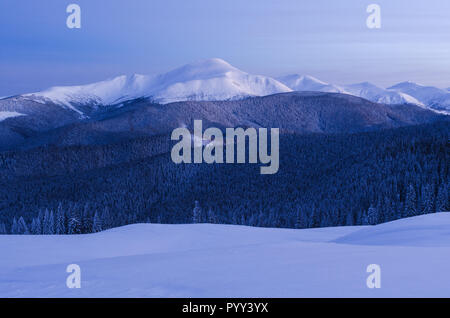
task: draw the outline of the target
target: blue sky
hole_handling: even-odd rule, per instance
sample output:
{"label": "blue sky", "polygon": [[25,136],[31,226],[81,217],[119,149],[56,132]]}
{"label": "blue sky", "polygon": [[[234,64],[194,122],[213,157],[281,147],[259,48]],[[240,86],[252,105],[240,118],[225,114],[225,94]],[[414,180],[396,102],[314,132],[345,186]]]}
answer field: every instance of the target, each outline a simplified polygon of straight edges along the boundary
{"label": "blue sky", "polygon": [[[1,0],[0,5],[0,96],[36,91],[55,85],[83,84],[122,74],[142,73],[147,74],[159,73],[199,59],[214,57],[221,57],[244,71],[272,76],[294,73],[310,74],[328,82],[344,83],[367,81],[383,86],[406,80],[443,87],[450,87],[450,0],[346,0],[342,1],[322,0],[130,0]],[[80,4],[82,11],[82,28],[78,30],[66,28],[66,6],[71,3]],[[366,25],[366,7],[373,2],[381,6],[382,29],[368,29]]]}

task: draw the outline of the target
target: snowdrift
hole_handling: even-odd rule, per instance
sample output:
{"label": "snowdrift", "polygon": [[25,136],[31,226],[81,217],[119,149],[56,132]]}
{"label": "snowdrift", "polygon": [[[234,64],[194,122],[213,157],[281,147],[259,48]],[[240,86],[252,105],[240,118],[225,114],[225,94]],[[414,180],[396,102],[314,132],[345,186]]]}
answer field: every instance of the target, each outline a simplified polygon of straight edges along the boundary
{"label": "snowdrift", "polygon": [[445,212],[441,213],[430,214],[407,218],[371,227],[367,227],[362,230],[351,233],[335,240],[336,243],[367,245],[388,245],[411,246],[450,246],[450,213]]}
{"label": "snowdrift", "polygon": [[[95,234],[74,236],[0,236],[0,297],[450,297],[450,213],[446,212],[415,217],[376,226],[309,229],[304,230],[257,228],[227,225],[200,224],[178,225],[140,224],[122,227]],[[66,288],[66,269],[69,264],[78,264],[81,269],[81,289]],[[369,274],[365,271],[370,264],[378,264],[381,268],[381,289],[369,289],[365,283]]]}

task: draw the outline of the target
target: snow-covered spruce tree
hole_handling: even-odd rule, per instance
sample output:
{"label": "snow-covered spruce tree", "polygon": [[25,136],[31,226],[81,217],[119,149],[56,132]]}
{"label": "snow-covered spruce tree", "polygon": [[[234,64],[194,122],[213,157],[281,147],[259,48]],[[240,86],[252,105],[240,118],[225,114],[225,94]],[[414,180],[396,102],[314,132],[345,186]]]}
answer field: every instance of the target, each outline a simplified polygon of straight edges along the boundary
{"label": "snow-covered spruce tree", "polygon": [[102,231],[102,223],[101,218],[97,212],[95,212],[94,218],[92,223],[93,223],[92,227],[92,231],[93,233]]}
{"label": "snow-covered spruce tree", "polygon": [[102,224],[102,228],[103,230],[108,229],[112,227],[112,223],[108,207],[104,207],[101,217]]}
{"label": "snow-covered spruce tree", "polygon": [[449,205],[448,198],[449,195],[448,192],[448,188],[446,183],[442,183],[439,187],[436,199],[436,212],[450,211]]}
{"label": "snow-covered spruce tree", "polygon": [[6,227],[4,223],[0,223],[0,235],[7,234],[7,232]]}
{"label": "snow-covered spruce tree", "polygon": [[81,233],[89,233],[92,231],[93,225],[93,213],[91,205],[88,203],[86,203],[81,213]]}
{"label": "snow-covered spruce tree", "polygon": [[192,223],[200,223],[201,221],[202,209],[198,201],[195,201],[195,206],[193,210],[193,214]]}
{"label": "snow-covered spruce tree", "polygon": [[257,220],[257,216],[256,214],[252,214],[250,218],[248,223],[249,223],[250,226],[257,226],[258,221]]}
{"label": "snow-covered spruce tree", "polygon": [[68,228],[67,230],[68,234],[81,234],[81,224],[80,220],[79,215],[77,212],[77,210],[75,206],[72,210],[68,220]]}
{"label": "snow-covered spruce tree", "polygon": [[372,205],[371,205],[368,210],[367,215],[368,220],[368,224],[373,225],[374,225],[378,224],[378,220],[379,214],[377,209]]}
{"label": "snow-covered spruce tree", "polygon": [[38,223],[40,227],[39,226],[39,230],[40,232],[36,234],[44,234],[44,213],[42,209],[40,209],[37,217],[39,221],[39,223]]}
{"label": "snow-covered spruce tree", "polygon": [[54,216],[53,211],[48,211],[50,210],[46,209],[44,215],[44,223],[43,230],[44,228],[43,234],[50,235],[56,234],[55,233],[55,227]]}
{"label": "snow-covered spruce tree", "polygon": [[421,213],[424,214],[432,213],[434,211],[433,206],[433,194],[434,192],[432,186],[428,184],[422,186],[421,197]]}
{"label": "snow-covered spruce tree", "polygon": [[211,208],[209,208],[208,211],[208,223],[212,224],[216,223],[215,216],[215,215]]}
{"label": "snow-covered spruce tree", "polygon": [[59,203],[57,208],[56,215],[55,233],[59,235],[66,234],[65,218],[65,214],[61,203]]}
{"label": "snow-covered spruce tree", "polygon": [[354,225],[354,220],[353,213],[351,210],[347,213],[346,220],[346,225],[348,226],[350,226]]}
{"label": "snow-covered spruce tree", "polygon": [[299,229],[303,227],[302,217],[301,216],[301,212],[300,208],[298,208],[296,214],[295,227],[295,228]]}
{"label": "snow-covered spruce tree", "polygon": [[43,228],[43,234],[48,235],[50,230],[50,214],[48,209],[45,209],[44,215]]}
{"label": "snow-covered spruce tree", "polygon": [[369,221],[368,212],[369,211],[364,211],[361,216],[361,224],[364,225],[370,225]]}
{"label": "snow-covered spruce tree", "polygon": [[417,215],[417,199],[416,192],[412,184],[410,184],[407,190],[405,202],[403,217],[406,217],[413,216]]}
{"label": "snow-covered spruce tree", "polygon": [[264,214],[262,210],[262,209],[259,210],[258,219],[258,226],[262,227],[265,226],[266,222],[265,224],[266,219]]}
{"label": "snow-covered spruce tree", "polygon": [[49,230],[52,235],[56,234],[55,233],[55,216],[53,210],[51,210],[50,213],[50,223]]}
{"label": "snow-covered spruce tree", "polygon": [[10,233],[14,235],[19,234],[18,231],[18,224],[16,219],[14,216],[13,221],[11,226],[11,230]]}
{"label": "snow-covered spruce tree", "polygon": [[386,222],[392,221],[398,218],[399,204],[399,199],[394,200],[394,202],[391,201],[387,198],[385,198],[387,206],[386,210],[385,221]]}
{"label": "snow-covered spruce tree", "polygon": [[382,200],[380,199],[377,203],[376,207],[375,207],[377,212],[376,217],[376,224],[382,223],[384,220],[386,214],[387,214],[386,210],[388,207],[384,204]]}
{"label": "snow-covered spruce tree", "polygon": [[27,235],[30,234],[29,229],[28,231],[28,226],[27,226],[25,221],[21,215],[17,223],[18,229],[17,228],[18,234],[23,234]]}
{"label": "snow-covered spruce tree", "polygon": [[309,223],[308,227],[310,228],[314,228],[318,226],[319,222],[318,219],[318,214],[315,206],[313,206],[309,215]]}
{"label": "snow-covered spruce tree", "polygon": [[31,234],[35,235],[39,235],[43,233],[42,232],[40,221],[38,217],[37,218],[33,218],[31,225]]}

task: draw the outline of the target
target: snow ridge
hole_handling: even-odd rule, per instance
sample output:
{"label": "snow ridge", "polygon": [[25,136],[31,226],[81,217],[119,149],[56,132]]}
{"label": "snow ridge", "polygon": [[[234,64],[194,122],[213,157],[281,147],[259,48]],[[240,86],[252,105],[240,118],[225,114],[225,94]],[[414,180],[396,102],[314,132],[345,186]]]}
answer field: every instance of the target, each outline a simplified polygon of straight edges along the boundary
{"label": "snow ridge", "polygon": [[0,122],[5,120],[9,118],[12,118],[21,116],[25,116],[26,115],[18,112],[12,111],[0,111]]}

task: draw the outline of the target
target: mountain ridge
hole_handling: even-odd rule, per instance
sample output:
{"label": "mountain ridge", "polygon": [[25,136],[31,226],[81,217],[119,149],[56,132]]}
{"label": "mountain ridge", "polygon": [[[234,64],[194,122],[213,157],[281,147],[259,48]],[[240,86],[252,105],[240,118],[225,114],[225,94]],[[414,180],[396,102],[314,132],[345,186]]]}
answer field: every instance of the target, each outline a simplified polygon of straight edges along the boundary
{"label": "mountain ridge", "polygon": [[[285,134],[332,133],[350,133],[428,123],[447,118],[428,110],[412,105],[388,105],[374,103],[356,96],[335,93],[313,92],[290,92],[258,97],[250,97],[245,99],[222,101],[190,101],[176,102],[163,105],[151,102],[147,99],[140,99],[127,103],[125,106],[94,114],[89,118],[44,130],[37,130],[32,126],[28,126],[27,116],[12,118],[2,126],[16,131],[22,125],[30,131],[36,130],[15,143],[15,147],[30,148],[46,145],[73,145],[102,144],[141,137],[171,134],[174,128],[185,127],[192,129],[193,120],[202,120],[204,128],[210,127],[225,128],[229,127],[280,128],[280,132]],[[0,145],[6,141],[0,137]]]}
{"label": "mountain ridge", "polygon": [[281,83],[267,76],[249,74],[238,69],[221,59],[215,58],[198,61],[182,66],[169,72],[153,76],[136,74],[129,76],[122,75],[111,79],[90,84],[77,86],[56,86],[40,92],[21,95],[39,101],[50,101],[56,104],[61,104],[81,113],[75,104],[111,105],[139,98],[149,98],[156,102],[163,104],[180,101],[199,100],[230,100],[252,96],[261,96],[270,95],[276,93],[293,91]]}
{"label": "mountain ridge", "polygon": [[148,75],[134,74],[129,76],[123,75],[97,82],[84,85],[66,86],[55,86],[39,92],[23,94],[17,96],[39,103],[51,103],[64,107],[77,113],[81,116],[88,116],[92,109],[118,104],[139,98],[148,98],[155,102],[162,104],[181,101],[204,101],[235,100],[253,96],[264,96],[293,91],[311,91],[330,92],[354,95],[377,103],[396,104],[410,103],[429,108],[434,111],[450,113],[450,92],[431,86],[424,86],[410,82],[402,82],[387,88],[382,88],[368,82],[344,85],[339,85],[327,83],[309,75],[293,74],[276,78],[267,76],[250,74],[240,70],[222,59],[212,58],[197,61],[158,75]]}

